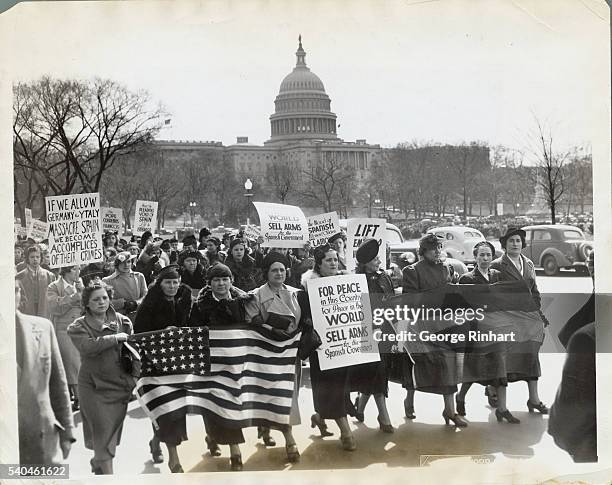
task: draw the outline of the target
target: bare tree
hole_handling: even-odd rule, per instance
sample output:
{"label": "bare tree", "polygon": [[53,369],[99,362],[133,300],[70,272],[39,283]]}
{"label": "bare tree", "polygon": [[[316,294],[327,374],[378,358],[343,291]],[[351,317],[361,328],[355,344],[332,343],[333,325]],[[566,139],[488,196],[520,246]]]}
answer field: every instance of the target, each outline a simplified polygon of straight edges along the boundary
{"label": "bare tree", "polygon": [[342,204],[340,193],[342,190],[345,199],[349,190],[347,186],[351,185],[355,178],[355,171],[351,169],[343,162],[335,158],[330,158],[317,161],[309,170],[302,171],[304,186],[300,193],[304,198],[313,201],[321,206],[325,212],[331,212],[337,203]]}
{"label": "bare tree", "polygon": [[290,192],[294,191],[297,181],[295,172],[283,161],[275,161],[267,166],[266,175],[266,180],[268,184],[272,189],[276,197],[284,204]]}
{"label": "bare tree", "polygon": [[104,172],[110,168],[120,153],[125,153],[152,139],[162,125],[165,113],[160,106],[154,106],[149,95],[144,91],[134,92],[111,80],[97,79],[91,81],[59,80],[45,77],[36,82],[16,84],[13,89],[14,95],[13,111],[14,166],[37,174],[50,194],[57,195],[79,192],[95,192],[99,190]]}
{"label": "bare tree", "polygon": [[556,223],[557,206],[565,191],[565,178],[564,167],[568,158],[569,152],[560,152],[556,147],[554,138],[550,129],[545,127],[536,116],[534,116],[536,128],[530,138],[528,148],[535,160],[535,168],[532,179],[535,185],[541,188],[550,211],[552,225]]}

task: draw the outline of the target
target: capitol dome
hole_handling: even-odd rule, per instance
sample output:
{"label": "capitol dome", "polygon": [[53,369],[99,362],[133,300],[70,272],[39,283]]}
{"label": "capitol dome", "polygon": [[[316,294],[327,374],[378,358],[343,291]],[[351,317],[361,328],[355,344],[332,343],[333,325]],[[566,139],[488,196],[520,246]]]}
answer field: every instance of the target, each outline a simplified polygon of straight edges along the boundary
{"label": "capitol dome", "polygon": [[288,142],[304,139],[316,139],[337,140],[336,129],[336,116],[330,109],[330,99],[320,78],[307,67],[305,60],[306,53],[303,49],[300,35],[298,49],[296,53],[297,60],[295,68],[283,80],[280,86],[279,93],[275,100],[275,113],[270,116],[271,128],[271,139],[265,143]]}

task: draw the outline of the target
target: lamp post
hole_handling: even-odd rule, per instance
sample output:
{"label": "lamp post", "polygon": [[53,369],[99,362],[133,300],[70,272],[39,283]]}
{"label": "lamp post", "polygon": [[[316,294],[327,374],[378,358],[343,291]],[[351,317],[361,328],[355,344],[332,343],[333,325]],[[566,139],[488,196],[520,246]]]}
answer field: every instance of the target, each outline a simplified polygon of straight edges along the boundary
{"label": "lamp post", "polygon": [[191,226],[194,227],[194,213],[196,209],[197,205],[197,203],[193,201],[192,200],[189,204],[191,220]]}
{"label": "lamp post", "polygon": [[247,200],[247,226],[250,225],[250,211],[251,199],[253,196],[252,190],[253,184],[250,178],[247,178],[247,179],[244,184],[245,191],[244,195]]}

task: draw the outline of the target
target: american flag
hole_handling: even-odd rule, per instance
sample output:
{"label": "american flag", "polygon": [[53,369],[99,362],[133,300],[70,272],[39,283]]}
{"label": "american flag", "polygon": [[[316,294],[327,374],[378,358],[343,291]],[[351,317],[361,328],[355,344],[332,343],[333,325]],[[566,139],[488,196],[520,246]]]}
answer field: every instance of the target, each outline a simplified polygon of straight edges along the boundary
{"label": "american flag", "polygon": [[162,415],[206,414],[211,413],[227,427],[247,427],[259,425],[289,424],[295,381],[299,333],[284,341],[276,341],[262,329],[244,326],[219,328],[193,327],[139,334],[130,337],[130,341],[139,352],[142,362],[142,371],[136,387],[140,404],[154,422]]}

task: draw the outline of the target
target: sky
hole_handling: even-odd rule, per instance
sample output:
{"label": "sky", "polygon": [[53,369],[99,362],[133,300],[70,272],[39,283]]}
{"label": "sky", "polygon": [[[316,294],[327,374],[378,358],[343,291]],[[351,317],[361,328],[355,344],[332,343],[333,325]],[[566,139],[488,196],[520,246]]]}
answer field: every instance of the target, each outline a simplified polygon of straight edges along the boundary
{"label": "sky", "polygon": [[21,3],[0,16],[0,27],[12,47],[9,53],[9,75],[12,80],[29,81],[46,74],[64,78],[108,77],[125,84],[132,89],[145,89],[171,113],[172,123],[159,134],[159,139],[210,140],[233,144],[238,136],[248,136],[251,143],[261,144],[271,136],[269,120],[282,79],[294,68],[298,34],[302,35],[307,64],[322,80],[339,123],[338,136],[347,141],[363,139],[386,147],[413,140],[452,143],[478,141],[524,149],[534,131],[534,115],[549,128],[560,148],[595,143],[608,137],[607,117],[609,101],[609,10],[604,1],[587,0],[358,1],[265,1],[135,2],[69,2]]}

